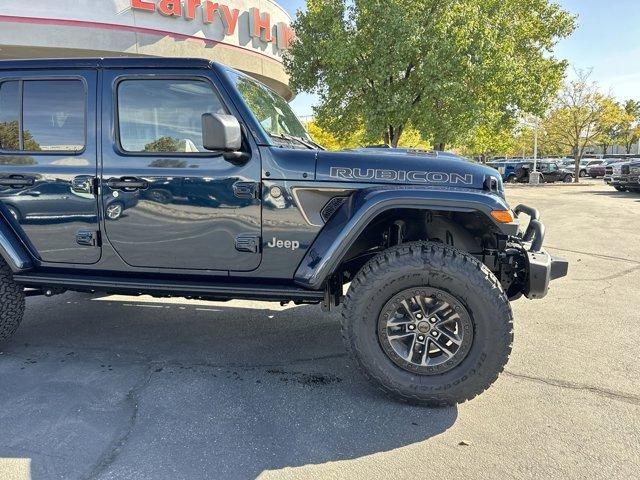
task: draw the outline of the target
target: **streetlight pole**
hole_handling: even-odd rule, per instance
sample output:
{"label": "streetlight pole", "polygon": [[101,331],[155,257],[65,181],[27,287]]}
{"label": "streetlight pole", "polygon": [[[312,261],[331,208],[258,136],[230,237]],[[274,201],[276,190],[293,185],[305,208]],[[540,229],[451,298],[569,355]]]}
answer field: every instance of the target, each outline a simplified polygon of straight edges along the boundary
{"label": "streetlight pole", "polygon": [[537,167],[538,145],[538,120],[537,117],[534,123],[534,166],[533,171],[537,173]]}
{"label": "streetlight pole", "polygon": [[533,171],[529,175],[529,183],[536,185],[540,183],[540,175],[537,170],[538,148],[538,140],[539,120],[536,116],[533,121],[534,137],[534,158]]}

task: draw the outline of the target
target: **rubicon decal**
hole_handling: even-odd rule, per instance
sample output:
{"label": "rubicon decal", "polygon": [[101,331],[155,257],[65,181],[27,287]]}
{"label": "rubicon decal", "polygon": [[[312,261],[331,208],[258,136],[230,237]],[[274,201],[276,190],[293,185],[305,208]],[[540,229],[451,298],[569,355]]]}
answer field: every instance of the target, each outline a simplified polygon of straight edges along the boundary
{"label": "rubicon decal", "polygon": [[434,183],[440,184],[445,183],[467,185],[473,185],[473,174],[463,174],[439,172],[427,171],[413,171],[382,169],[372,169],[341,167],[330,167],[330,177],[345,180],[363,180],[394,181],[429,184]]}

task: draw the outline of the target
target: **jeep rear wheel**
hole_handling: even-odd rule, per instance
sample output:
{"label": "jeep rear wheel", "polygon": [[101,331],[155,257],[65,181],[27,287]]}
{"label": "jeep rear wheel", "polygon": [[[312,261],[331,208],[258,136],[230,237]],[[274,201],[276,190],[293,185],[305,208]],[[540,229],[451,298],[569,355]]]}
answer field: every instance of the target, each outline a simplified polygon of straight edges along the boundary
{"label": "jeep rear wheel", "polygon": [[23,288],[14,281],[12,273],[10,269],[6,263],[0,259],[0,342],[9,339],[16,331],[23,317],[25,306],[25,298]]}
{"label": "jeep rear wheel", "polygon": [[472,256],[450,247],[428,242],[415,242],[386,250],[367,263],[353,280],[346,297],[342,321],[342,330],[347,349],[364,376],[384,391],[402,400],[434,406],[450,405],[471,399],[489,387],[498,377],[509,357],[512,340],[512,312],[507,298],[495,276]]}

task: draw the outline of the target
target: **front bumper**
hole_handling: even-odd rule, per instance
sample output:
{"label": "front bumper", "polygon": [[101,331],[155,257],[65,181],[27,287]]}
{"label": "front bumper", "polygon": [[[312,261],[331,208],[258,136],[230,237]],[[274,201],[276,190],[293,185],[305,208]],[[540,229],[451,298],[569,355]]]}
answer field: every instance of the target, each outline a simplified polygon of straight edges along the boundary
{"label": "front bumper", "polygon": [[545,227],[539,219],[540,215],[536,209],[523,205],[518,205],[514,211],[518,217],[523,213],[530,217],[530,221],[526,231],[521,237],[521,241],[526,253],[526,269],[527,273],[522,292],[528,299],[540,299],[547,295],[549,284],[552,280],[566,276],[568,272],[568,261],[562,258],[552,256],[542,248],[545,234]]}
{"label": "front bumper", "polygon": [[624,176],[620,182],[620,185],[625,188],[632,189],[637,189],[640,187],[639,183],[640,179],[639,175],[635,174],[632,174],[625,177]]}

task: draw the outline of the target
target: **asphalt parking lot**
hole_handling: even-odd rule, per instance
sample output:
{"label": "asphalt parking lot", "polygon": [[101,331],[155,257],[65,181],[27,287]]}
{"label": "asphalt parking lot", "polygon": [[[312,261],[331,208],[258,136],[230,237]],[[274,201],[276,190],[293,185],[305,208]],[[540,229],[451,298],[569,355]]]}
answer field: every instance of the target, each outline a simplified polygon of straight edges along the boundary
{"label": "asphalt parking lot", "polygon": [[570,260],[569,276],[554,283],[548,298],[538,301],[519,300],[513,304],[516,320],[514,350],[506,371],[489,391],[458,408],[432,409],[402,405],[382,397],[355,373],[342,348],[337,312],[327,316],[316,306],[289,307],[257,302],[216,303],[124,297],[96,297],[72,292],[52,299],[29,298],[25,321],[15,338],[0,348],[0,478],[50,479],[143,479],[436,478],[640,478],[640,195],[619,193],[597,181],[592,184],[509,188],[510,204],[525,203],[539,208],[547,228],[547,249]]}

